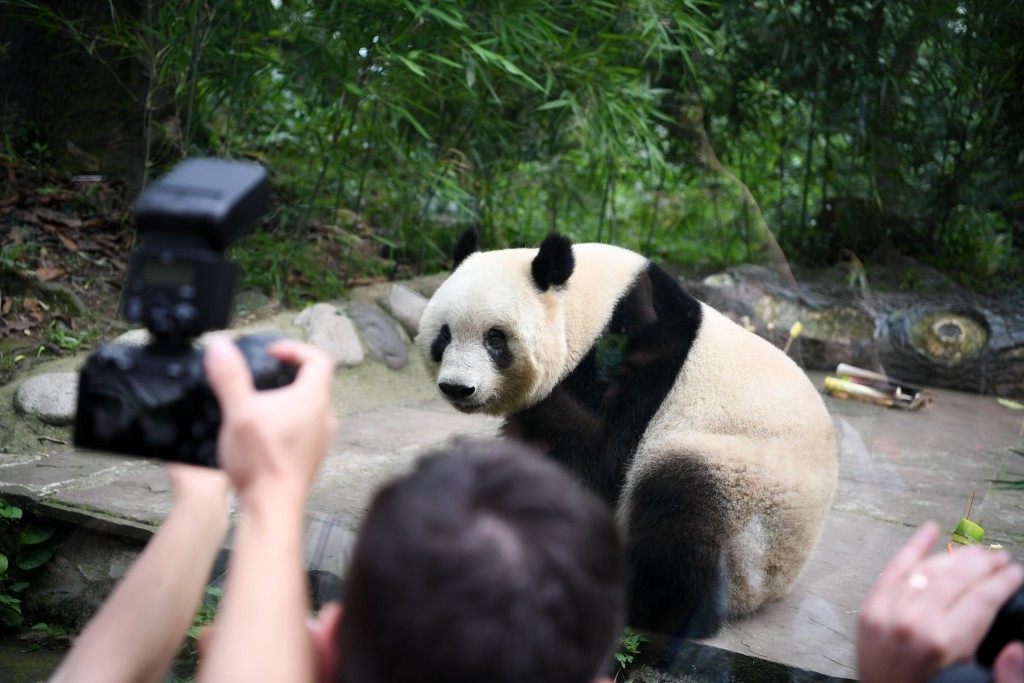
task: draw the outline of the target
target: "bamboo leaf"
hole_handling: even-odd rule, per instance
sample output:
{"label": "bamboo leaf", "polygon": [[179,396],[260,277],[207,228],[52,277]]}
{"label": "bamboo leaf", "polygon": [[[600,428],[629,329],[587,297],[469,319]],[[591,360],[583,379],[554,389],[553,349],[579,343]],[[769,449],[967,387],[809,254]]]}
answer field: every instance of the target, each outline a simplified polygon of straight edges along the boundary
{"label": "bamboo leaf", "polygon": [[420,66],[410,59],[402,55],[393,55],[400,61],[411,71],[419,77],[425,78],[427,74]]}
{"label": "bamboo leaf", "polygon": [[1007,399],[1000,397],[995,398],[999,404],[1006,408],[1014,410],[1024,410],[1024,403],[1019,402]]}
{"label": "bamboo leaf", "polygon": [[570,101],[566,99],[558,99],[549,101],[537,107],[536,111],[545,111],[560,108],[564,108],[571,105]]}

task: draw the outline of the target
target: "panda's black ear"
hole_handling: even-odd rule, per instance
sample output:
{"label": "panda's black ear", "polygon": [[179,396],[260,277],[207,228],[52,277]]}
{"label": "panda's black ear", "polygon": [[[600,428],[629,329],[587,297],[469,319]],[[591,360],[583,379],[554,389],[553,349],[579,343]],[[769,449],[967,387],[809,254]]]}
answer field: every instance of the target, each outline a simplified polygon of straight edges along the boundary
{"label": "panda's black ear", "polygon": [[475,227],[470,227],[460,236],[453,251],[453,270],[459,266],[465,258],[478,251],[478,234]]}
{"label": "panda's black ear", "polygon": [[562,285],[568,280],[574,270],[575,262],[570,239],[557,233],[551,233],[541,243],[538,254],[532,262],[531,269],[534,282],[541,291],[546,291],[549,287]]}

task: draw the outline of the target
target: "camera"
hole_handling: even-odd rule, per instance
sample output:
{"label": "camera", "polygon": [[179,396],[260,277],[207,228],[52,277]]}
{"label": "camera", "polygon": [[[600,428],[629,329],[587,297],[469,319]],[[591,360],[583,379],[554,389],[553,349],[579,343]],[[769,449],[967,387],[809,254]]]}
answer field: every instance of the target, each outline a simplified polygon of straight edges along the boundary
{"label": "camera", "polygon": [[[139,239],[131,255],[120,304],[120,315],[128,321],[141,324],[152,334],[150,343],[142,347],[114,344],[102,346],[88,358],[80,373],[73,443],[78,447],[217,467],[216,442],[220,424],[220,407],[205,377],[202,352],[193,348],[193,339],[203,332],[228,326],[239,267],[225,254],[228,247],[252,228],[269,208],[269,186],[264,168],[252,163],[210,159],[187,159],[143,191],[132,206]],[[267,332],[242,338],[236,342],[250,367],[257,390],[285,386],[295,378],[296,368],[267,355],[266,347],[281,336]]]}

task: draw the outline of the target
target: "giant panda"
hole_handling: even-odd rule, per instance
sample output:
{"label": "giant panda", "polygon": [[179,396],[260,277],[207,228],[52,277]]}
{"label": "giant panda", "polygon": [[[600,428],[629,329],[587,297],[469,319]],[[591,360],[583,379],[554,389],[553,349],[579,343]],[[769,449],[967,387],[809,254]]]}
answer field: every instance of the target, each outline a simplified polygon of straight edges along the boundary
{"label": "giant panda", "polygon": [[818,392],[797,365],[774,346],[688,295],[671,275],[639,254],[608,244],[576,244],[554,232],[536,249],[477,250],[478,235],[471,229],[461,237],[454,252],[454,270],[427,303],[416,339],[445,399],[461,412],[504,416],[503,435],[527,442],[564,466],[613,506],[624,534],[630,570],[631,623],[642,629],[691,637],[711,636],[727,620],[744,616],[787,592],[816,546],[836,486],[837,464],[832,422]]}

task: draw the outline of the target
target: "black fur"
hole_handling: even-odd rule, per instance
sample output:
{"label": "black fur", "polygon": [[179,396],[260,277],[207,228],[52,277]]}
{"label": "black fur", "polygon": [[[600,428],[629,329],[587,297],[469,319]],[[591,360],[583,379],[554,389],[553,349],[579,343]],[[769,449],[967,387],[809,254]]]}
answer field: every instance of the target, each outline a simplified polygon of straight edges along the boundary
{"label": "black fur", "polygon": [[630,625],[649,630],[690,638],[699,638],[711,635],[721,627],[729,612],[726,552],[722,544],[727,532],[725,511],[730,505],[705,464],[679,453],[673,459],[648,471],[636,482],[627,530],[627,556],[630,568]]}
{"label": "black fur", "polygon": [[609,324],[580,364],[543,400],[529,409],[508,417],[503,430],[507,436],[521,438],[539,447],[574,472],[583,482],[613,506],[617,503],[626,470],[649,423],[674,385],[698,331],[702,315],[699,303],[685,292],[673,278],[655,264],[649,264],[616,306]]}
{"label": "black fur", "polygon": [[[674,384],[694,342],[702,320],[701,305],[661,268],[650,263],[615,307],[611,321],[580,364],[540,403],[507,419],[502,431],[508,436],[527,440],[567,467],[611,505],[617,505],[626,471],[650,422]],[[727,612],[727,589],[720,543],[723,536],[721,510],[726,509],[723,495],[700,468],[672,465],[640,481],[634,499],[636,505],[627,535],[634,599],[630,624],[673,634],[682,626],[692,636],[715,632]]]}
{"label": "black fur", "polygon": [[504,370],[511,367],[515,358],[512,351],[509,347],[507,341],[507,337],[505,333],[495,328],[491,328],[485,336],[484,343],[486,349],[496,368],[500,370]]}
{"label": "black fur", "polygon": [[557,233],[551,233],[544,239],[539,248],[539,252],[531,264],[531,271],[534,282],[541,292],[545,291],[550,287],[563,285],[571,275],[575,266],[575,261],[572,249],[572,243],[570,239]]}
{"label": "black fur", "polygon": [[460,236],[453,251],[453,263],[452,270],[456,269],[466,258],[477,251],[479,247],[479,238],[477,230],[471,226]]}
{"label": "black fur", "polygon": [[451,333],[448,325],[444,324],[438,334],[431,344],[430,349],[431,357],[435,363],[440,363],[445,350],[451,341]]}

